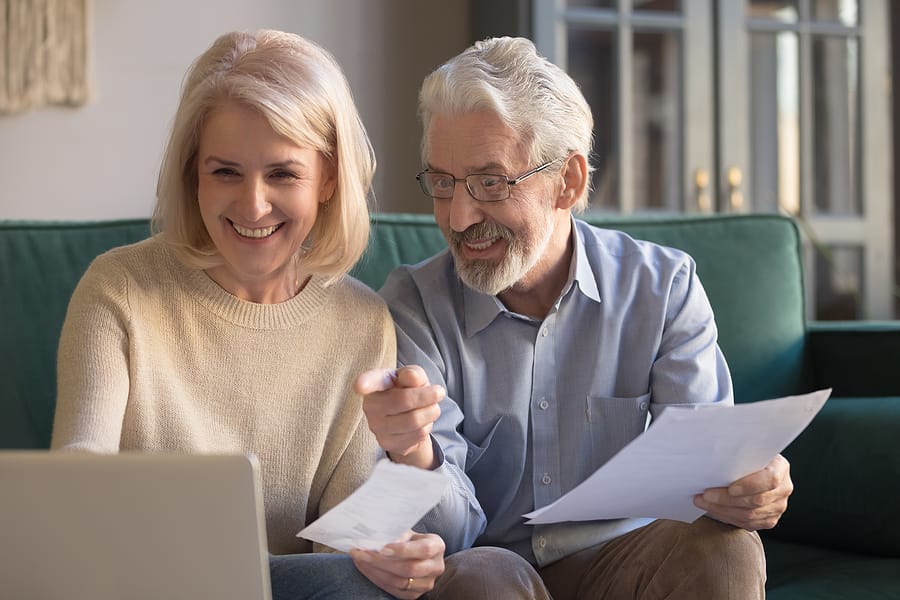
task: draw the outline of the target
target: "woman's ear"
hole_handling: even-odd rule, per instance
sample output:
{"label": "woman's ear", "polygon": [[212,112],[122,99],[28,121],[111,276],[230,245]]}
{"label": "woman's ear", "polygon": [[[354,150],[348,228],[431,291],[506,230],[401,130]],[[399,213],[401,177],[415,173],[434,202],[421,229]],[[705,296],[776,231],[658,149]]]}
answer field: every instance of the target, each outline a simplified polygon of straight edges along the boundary
{"label": "woman's ear", "polygon": [[569,209],[576,204],[579,199],[584,195],[588,183],[587,166],[587,161],[585,156],[579,153],[573,153],[566,159],[564,164],[560,173],[562,177],[564,185],[559,194],[557,200],[557,208],[562,209]]}
{"label": "woman's ear", "polygon": [[322,192],[319,202],[324,204],[331,200],[335,193],[337,185],[337,175],[338,171],[336,158],[332,159],[325,158],[323,169]]}

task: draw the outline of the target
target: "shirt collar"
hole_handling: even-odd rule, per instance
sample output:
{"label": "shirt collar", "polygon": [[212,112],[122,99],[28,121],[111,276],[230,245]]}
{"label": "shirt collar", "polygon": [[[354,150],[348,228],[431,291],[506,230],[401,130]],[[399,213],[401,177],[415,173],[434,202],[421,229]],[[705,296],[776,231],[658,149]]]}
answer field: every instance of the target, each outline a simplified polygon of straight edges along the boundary
{"label": "shirt collar", "polygon": [[[575,252],[573,258],[574,264],[570,271],[570,282],[567,286],[567,290],[573,280],[578,283],[578,288],[585,296],[598,303],[602,302],[595,275],[588,259],[584,241],[579,225],[581,222],[572,218],[572,228],[575,238]],[[574,277],[571,275],[574,270]]]}
{"label": "shirt collar", "polygon": [[496,296],[492,296],[477,291],[462,282],[463,290],[465,329],[467,337],[472,337],[485,328],[500,314],[508,312]]}
{"label": "shirt collar", "polygon": [[[488,326],[497,316],[505,313],[512,315],[497,297],[484,294],[473,289],[461,282],[463,289],[465,328],[466,335],[470,337],[475,335]],[[583,238],[578,226],[578,222],[573,217],[571,230],[574,237],[574,243],[575,249],[569,271],[569,278],[563,289],[560,300],[568,294],[574,283],[578,283],[577,288],[587,297],[597,302],[601,302],[600,296],[596,281],[588,260]]]}

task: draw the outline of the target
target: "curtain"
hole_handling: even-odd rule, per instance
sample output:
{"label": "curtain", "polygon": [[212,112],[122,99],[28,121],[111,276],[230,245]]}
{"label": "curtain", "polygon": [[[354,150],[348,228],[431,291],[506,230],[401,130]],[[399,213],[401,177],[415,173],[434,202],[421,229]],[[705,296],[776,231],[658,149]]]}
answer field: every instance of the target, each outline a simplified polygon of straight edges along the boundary
{"label": "curtain", "polygon": [[88,63],[88,0],[0,0],[0,115],[20,113],[38,107],[50,105],[77,106],[85,103],[89,98]]}

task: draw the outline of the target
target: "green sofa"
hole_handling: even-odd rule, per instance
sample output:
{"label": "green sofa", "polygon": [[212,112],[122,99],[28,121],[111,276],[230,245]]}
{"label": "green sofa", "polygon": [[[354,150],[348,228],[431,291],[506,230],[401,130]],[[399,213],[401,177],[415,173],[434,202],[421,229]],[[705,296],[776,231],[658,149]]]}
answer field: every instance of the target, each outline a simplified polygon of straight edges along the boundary
{"label": "green sofa", "polygon": [[[827,599],[900,598],[900,420],[900,322],[860,323],[806,323],[798,230],[791,220],[778,216],[721,216],[652,219],[588,219],[601,225],[625,230],[634,236],[687,250],[693,257],[716,314],[722,348],[732,369],[737,402],[746,402],[832,387],[833,396],[808,428],[783,452],[791,462],[796,489],[780,525],[763,535],[768,558],[768,597],[773,600],[808,598]],[[147,220],[84,223],[0,221],[0,448],[46,448],[49,442],[55,394],[55,356],[58,336],[70,294],[91,259],[106,249],[142,239],[149,234]],[[444,247],[443,238],[429,215],[375,214],[371,247],[353,273],[376,289],[394,265],[419,261]]]}

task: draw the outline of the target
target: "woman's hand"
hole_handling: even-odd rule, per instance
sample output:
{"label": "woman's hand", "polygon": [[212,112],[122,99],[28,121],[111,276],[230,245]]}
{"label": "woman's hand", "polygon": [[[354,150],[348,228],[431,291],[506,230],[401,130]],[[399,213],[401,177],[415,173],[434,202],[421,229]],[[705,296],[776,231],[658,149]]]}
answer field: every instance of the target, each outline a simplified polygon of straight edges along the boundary
{"label": "woman's hand", "polygon": [[350,554],[358,570],[380,588],[400,599],[415,599],[433,589],[436,578],[444,572],[444,556],[445,544],[437,534],[422,534],[410,531],[401,540],[386,545],[379,551],[353,549]]}

